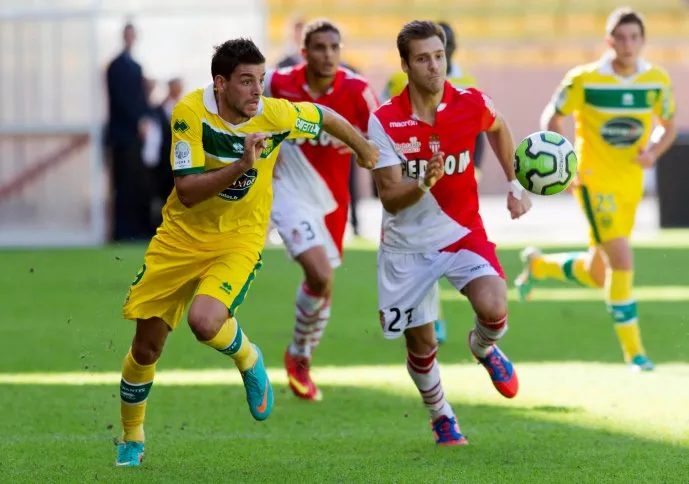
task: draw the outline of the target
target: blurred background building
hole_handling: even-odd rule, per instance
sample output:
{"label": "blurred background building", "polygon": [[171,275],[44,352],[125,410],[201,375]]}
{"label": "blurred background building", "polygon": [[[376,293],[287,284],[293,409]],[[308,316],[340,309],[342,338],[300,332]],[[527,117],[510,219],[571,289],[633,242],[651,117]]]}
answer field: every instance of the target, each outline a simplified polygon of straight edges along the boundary
{"label": "blurred background building", "polygon": [[[108,95],[107,68],[124,50],[124,28],[129,22],[136,33],[131,52],[125,57],[123,78],[135,79],[138,64],[148,110],[141,126],[135,123],[142,139],[130,161],[137,168],[126,172],[137,180],[137,191],[150,190],[152,199],[131,204],[131,209],[145,214],[152,226],[140,223],[135,235],[128,232],[122,239],[146,238],[154,228],[160,208],[159,181],[162,146],[161,115],[171,103],[170,81],[174,80],[184,93],[209,83],[212,46],[232,37],[251,36],[265,52],[271,67],[286,57],[298,55],[294,25],[325,15],[341,27],[345,44],[343,61],[365,76],[379,94],[391,73],[400,68],[394,39],[402,24],[413,19],[447,20],[456,31],[459,46],[455,59],[476,77],[480,88],[492,95],[519,139],[537,129],[540,112],[565,72],[574,65],[594,60],[602,54],[604,25],[608,13],[620,3],[608,0],[395,0],[198,0],[0,0],[0,246],[99,244],[117,237],[113,216],[117,205],[113,184],[112,133],[108,125],[113,109]],[[667,68],[674,82],[680,131],[689,131],[689,7],[683,0],[635,0],[626,3],[640,10],[647,22],[646,58]],[[487,199],[504,191],[502,172],[489,152],[482,166],[481,192]],[[373,195],[369,174],[358,169],[356,179],[361,197],[369,200]],[[653,173],[648,174],[648,193],[654,195]],[[362,204],[359,210],[380,211],[374,204]]]}

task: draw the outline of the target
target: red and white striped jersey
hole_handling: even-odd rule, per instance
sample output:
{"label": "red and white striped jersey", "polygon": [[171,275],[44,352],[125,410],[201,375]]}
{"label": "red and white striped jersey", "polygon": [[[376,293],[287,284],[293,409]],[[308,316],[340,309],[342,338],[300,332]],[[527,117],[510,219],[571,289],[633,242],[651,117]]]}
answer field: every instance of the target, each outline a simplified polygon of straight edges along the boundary
{"label": "red and white striped jersey", "polygon": [[405,181],[423,178],[427,162],[435,151],[442,151],[445,157],[444,164],[445,175],[417,203],[395,214],[383,212],[382,243],[386,249],[404,252],[424,252],[444,249],[471,232],[485,231],[479,212],[478,188],[475,177],[473,160],[476,138],[479,132],[487,130],[495,122],[496,114],[492,100],[485,94],[473,88],[465,89],[456,88],[446,81],[442,100],[437,109],[435,124],[432,126],[416,118],[412,111],[408,88],[378,108],[370,118],[368,131],[369,138],[380,147],[380,159],[375,169],[401,164]]}
{"label": "red and white striped jersey", "polygon": [[[273,189],[277,203],[286,199],[309,207],[318,213],[327,214],[339,207],[349,205],[349,188],[350,166],[352,153],[342,142],[322,130],[317,138],[306,141],[299,140],[292,143],[284,143],[280,155],[281,161],[276,168]],[[338,68],[333,84],[327,93],[314,98],[309,91],[306,79],[306,65],[302,65],[270,71],[265,76],[265,95],[297,102],[306,100],[326,106],[341,115],[366,135],[371,112],[378,107],[378,100],[366,81],[350,70],[342,67]]]}

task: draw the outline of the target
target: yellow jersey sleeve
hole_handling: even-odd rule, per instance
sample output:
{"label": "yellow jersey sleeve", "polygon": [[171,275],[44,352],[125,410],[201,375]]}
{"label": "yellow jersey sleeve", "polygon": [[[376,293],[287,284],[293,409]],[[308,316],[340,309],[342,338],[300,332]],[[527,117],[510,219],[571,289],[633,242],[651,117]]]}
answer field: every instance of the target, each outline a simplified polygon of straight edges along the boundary
{"label": "yellow jersey sleeve", "polygon": [[307,102],[291,102],[284,99],[270,98],[264,98],[264,103],[266,103],[266,113],[269,117],[269,122],[276,130],[285,131],[290,131],[286,139],[307,138],[314,138],[318,137],[321,131],[323,118],[322,112],[318,106],[313,103]]}
{"label": "yellow jersey sleeve", "polygon": [[391,98],[400,94],[404,89],[408,81],[408,77],[406,73],[402,71],[398,71],[393,73],[388,81],[382,94],[381,95],[381,100],[384,102]]}
{"label": "yellow jersey sleeve", "polygon": [[171,157],[172,170],[174,175],[185,175],[204,172],[205,168],[205,155],[202,140],[202,124],[197,113],[195,113],[193,108],[184,102],[180,102],[174,107],[171,119],[172,142]]}
{"label": "yellow jersey sleeve", "polygon": [[671,83],[669,76],[665,75],[663,77],[663,86],[653,107],[654,114],[660,119],[664,121],[670,120],[675,115],[675,101]]}
{"label": "yellow jersey sleeve", "polygon": [[568,72],[558,87],[551,101],[551,103],[556,113],[563,116],[567,116],[580,109],[583,104],[583,90],[582,81],[578,68]]}

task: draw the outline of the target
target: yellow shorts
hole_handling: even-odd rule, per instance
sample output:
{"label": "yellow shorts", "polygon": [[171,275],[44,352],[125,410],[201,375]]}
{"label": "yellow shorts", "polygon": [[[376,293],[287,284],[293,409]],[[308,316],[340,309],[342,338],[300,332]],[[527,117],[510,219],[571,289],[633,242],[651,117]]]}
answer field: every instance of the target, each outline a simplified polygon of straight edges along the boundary
{"label": "yellow shorts", "polygon": [[196,293],[210,296],[220,301],[228,307],[228,315],[233,316],[237,311],[239,306],[244,300],[257,272],[262,266],[261,247],[234,248],[230,251],[226,249],[222,251],[206,251],[170,244],[157,236],[152,239],[144,257],[144,262],[131,285],[123,307],[123,318],[132,320],[158,317],[162,319],[173,329],[177,326],[192,298]]}
{"label": "yellow shorts", "polygon": [[619,194],[595,190],[583,185],[574,191],[580,205],[585,214],[589,224],[589,236],[591,245],[598,245],[620,237],[630,237],[634,224],[639,200],[629,198]]}

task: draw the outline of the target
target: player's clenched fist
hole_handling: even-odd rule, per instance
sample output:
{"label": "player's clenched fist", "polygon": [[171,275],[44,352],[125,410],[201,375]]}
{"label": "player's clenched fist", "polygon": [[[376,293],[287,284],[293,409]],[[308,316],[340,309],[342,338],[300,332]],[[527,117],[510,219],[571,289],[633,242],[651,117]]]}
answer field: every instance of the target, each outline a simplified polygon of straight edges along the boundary
{"label": "player's clenched fist", "polygon": [[244,146],[244,153],[240,161],[247,165],[247,168],[251,168],[266,146],[266,139],[270,137],[270,135],[266,133],[250,133],[245,137]]}
{"label": "player's clenched fist", "polygon": [[379,158],[379,149],[377,145],[372,142],[368,141],[365,146],[364,150],[357,153],[357,164],[362,167],[368,169],[373,169],[377,163]]}
{"label": "player's clenched fist", "polygon": [[430,188],[434,186],[437,182],[444,174],[444,152],[434,152],[426,167],[424,178],[424,184]]}

